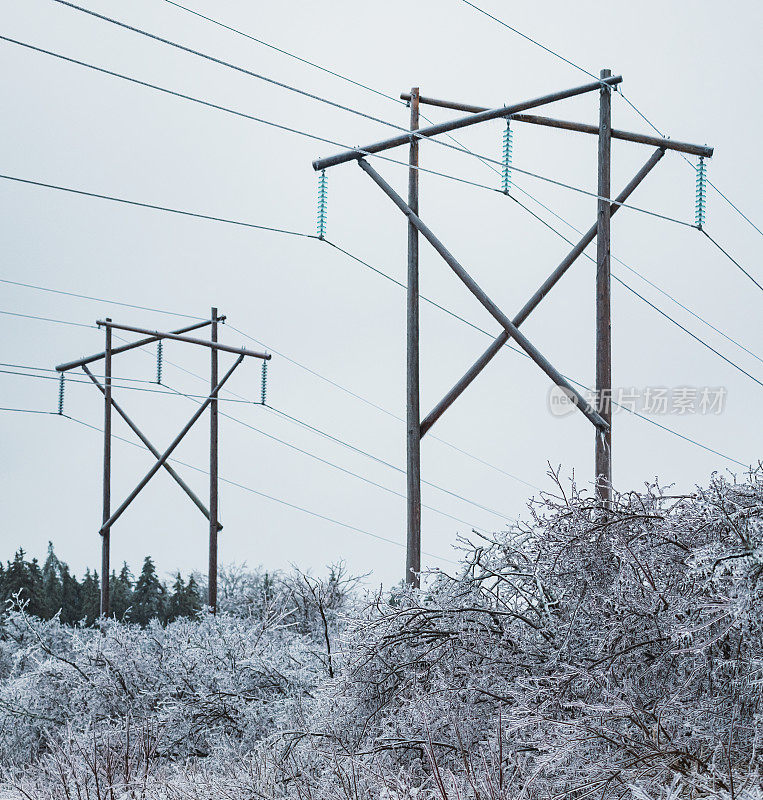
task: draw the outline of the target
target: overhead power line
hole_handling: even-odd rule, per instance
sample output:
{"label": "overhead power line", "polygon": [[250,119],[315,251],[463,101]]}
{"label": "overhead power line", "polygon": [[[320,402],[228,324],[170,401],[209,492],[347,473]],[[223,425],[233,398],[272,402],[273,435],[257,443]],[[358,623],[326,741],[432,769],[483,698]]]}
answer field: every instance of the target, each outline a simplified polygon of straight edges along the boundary
{"label": "overhead power line", "polygon": [[[14,39],[0,35],[0,40],[46,55],[182,99],[280,130],[333,146],[352,149],[349,144],[325,138],[309,132],[269,120],[145,81]],[[594,192],[522,168],[513,163],[514,171],[595,199],[602,199],[628,209],[683,226],[695,228],[694,224],[664,214],[600,196]],[[415,165],[418,171],[499,194],[505,194],[500,188],[488,185],[448,173]],[[477,153],[460,145],[454,137],[449,137],[456,144],[451,145],[440,140],[432,139],[435,143],[476,158],[486,164],[501,165],[501,161]],[[410,169],[410,165],[405,162],[380,154],[364,153],[369,156]],[[188,212],[172,212],[185,214],[225,222],[231,221]],[[158,208],[149,204],[143,204],[150,208]],[[163,208],[157,210],[173,210]]]}
{"label": "overhead power line", "polygon": [[[23,183],[31,183],[32,185],[41,186],[47,188],[60,189],[66,191],[70,191],[76,194],[83,194],[87,196],[110,200],[116,199],[129,205],[137,205],[146,207],[147,204],[114,198],[104,195],[100,195],[88,192],[81,192],[78,190],[70,190],[66,187],[60,187],[56,185],[43,183],[34,181],[27,181],[23,179],[18,179]],[[402,287],[405,285],[359,258],[337,246],[332,245],[353,259],[376,272],[380,275]],[[429,301],[439,309],[462,322],[486,335],[491,336],[488,332],[473,323],[441,306],[433,301]],[[307,238],[312,238],[317,240],[317,237],[308,234],[276,228],[257,226],[246,223],[247,227],[253,227],[286,234],[297,234]],[[664,426],[660,425],[653,420],[647,417],[642,417],[646,420],[689,441],[693,441]],[[722,456],[735,463],[741,463],[716,451],[697,442],[693,442],[704,449]],[[158,206],[150,206],[159,210],[176,211],[174,209]],[[229,221],[222,218],[215,218],[216,221],[224,222]],[[515,349],[508,344],[509,349]],[[422,296],[423,301],[428,299]],[[632,412],[641,417],[637,412]],[[554,230],[553,226],[547,226]],[[581,386],[578,382],[572,381]],[[563,235],[559,234],[568,241]],[[194,213],[190,216],[196,216]],[[210,218],[205,215],[204,218]]]}
{"label": "overhead power line", "polygon": [[[218,476],[220,481],[276,503],[353,532],[379,540],[395,546],[404,548],[405,544],[328,516],[307,508],[263,492],[240,482]],[[175,458],[169,458],[168,461],[208,476],[210,471]],[[102,434],[103,429],[77,418],[64,414],[63,417]],[[143,449],[142,445],[112,433],[112,437],[129,445]],[[454,564],[459,563],[450,559],[427,552],[425,555],[443,562]]]}
{"label": "overhead power line", "polygon": [[0,283],[21,287],[44,292],[112,305],[124,307],[172,316],[196,320],[201,320],[205,318],[176,312],[107,299],[92,296],[74,292],[48,287],[12,280],[4,278],[0,278]]}
{"label": "overhead power line", "polygon": [[383,119],[320,96],[241,66],[232,63],[153,33],[65,0],[51,0],[57,3],[150,39],[224,67],[317,101],[358,116],[384,125],[402,130],[407,129]]}
{"label": "overhead power line", "polygon": [[712,237],[708,234],[706,230],[702,229],[702,232],[709,241],[735,265],[736,265],[741,272],[760,289],[763,290],[763,286],[734,258]]}
{"label": "overhead power line", "polygon": [[0,407],[0,411],[7,412],[27,413],[45,415],[51,415],[58,416],[57,412],[53,411],[49,411],[43,410],[22,408],[4,407]]}
{"label": "overhead power line", "polygon": [[268,231],[311,239],[318,238],[312,234],[267,226],[194,212],[185,211],[164,206],[107,195],[19,177],[0,174],[0,179],[11,181],[18,183],[51,189],[77,195],[169,213],[249,228]]}
{"label": "overhead power line", "polygon": [[213,24],[257,43],[346,82],[401,105],[406,104],[398,98],[323,66],[249,34],[243,31],[197,11],[172,0],[164,0],[165,2],[194,16],[205,20]]}
{"label": "overhead power line", "polygon": [[[469,0],[461,0],[467,5],[507,29],[511,31],[557,58],[594,79],[599,80],[598,76],[549,47],[531,37],[480,7]],[[763,235],[763,230],[757,225],[713,183],[708,178],[707,182],[726,203],[759,234]],[[623,92],[622,87],[618,87],[614,90],[640,118],[660,136],[665,138],[666,134],[649,119]],[[685,155],[681,155],[685,162],[695,169]]]}

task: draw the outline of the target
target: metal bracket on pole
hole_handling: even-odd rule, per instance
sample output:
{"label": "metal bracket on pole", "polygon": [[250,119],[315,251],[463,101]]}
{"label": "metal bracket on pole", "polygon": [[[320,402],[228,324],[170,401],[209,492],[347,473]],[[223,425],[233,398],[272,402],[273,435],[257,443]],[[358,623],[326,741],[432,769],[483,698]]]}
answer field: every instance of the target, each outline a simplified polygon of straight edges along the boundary
{"label": "metal bracket on pole", "polygon": [[359,159],[359,165],[397,206],[408,219],[429,242],[483,306],[505,330],[555,384],[564,390],[580,410],[597,428],[606,429],[609,425],[602,417],[574,387],[550,363],[487,295],[463,267],[444,246],[435,235],[411,209],[378,172],[363,159]]}

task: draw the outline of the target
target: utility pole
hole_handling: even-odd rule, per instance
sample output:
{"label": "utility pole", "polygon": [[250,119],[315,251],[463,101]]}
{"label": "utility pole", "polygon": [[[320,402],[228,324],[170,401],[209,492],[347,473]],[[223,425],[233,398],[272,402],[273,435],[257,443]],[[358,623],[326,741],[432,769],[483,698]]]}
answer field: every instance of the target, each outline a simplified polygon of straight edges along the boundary
{"label": "utility pole", "polygon": [[[210,407],[210,473],[209,528],[208,600],[208,604],[215,614],[217,609],[218,544],[218,397],[214,395]],[[218,349],[211,349],[211,359],[210,392],[214,392],[215,388],[218,384]],[[218,335],[218,309],[214,306],[211,310],[211,318],[210,338],[213,343],[217,343]]]}
{"label": "utility pole", "polygon": [[[208,521],[210,534],[209,543],[209,605],[216,611],[217,599],[217,548],[218,534],[223,526],[219,523],[218,487],[218,395],[233,373],[247,356],[268,361],[271,354],[228,345],[218,342],[218,323],[225,320],[225,316],[218,316],[217,308],[212,308],[211,319],[195,323],[172,332],[162,332],[134,326],[114,323],[110,318],[96,321],[97,326],[105,326],[105,348],[102,352],[57,365],[56,370],[62,374],[79,366],[104,396],[103,505],[102,524],[99,531],[102,541],[100,600],[100,614],[107,617],[110,613],[110,533],[115,523],[160,470],[165,470],[182,489]],[[204,400],[168,447],[162,453],[152,444],[135,423],[112,397],[112,359],[114,355],[167,339],[211,349],[211,384],[209,396]],[[111,451],[112,409],[116,411],[156,460],[149,470],[115,511],[111,511]],[[200,499],[168,462],[173,451],[208,408],[210,408],[210,504],[209,511]],[[114,348],[112,343],[113,329],[140,334],[146,337]],[[221,379],[218,378],[218,351],[236,354],[238,358]],[[104,379],[103,383],[88,369],[87,365],[104,359]],[[207,325],[211,326],[210,340],[185,335]]]}
{"label": "utility pole", "polygon": [[[669,150],[710,159],[713,147],[611,128],[611,91],[623,80],[608,70],[602,70],[598,80],[530,99],[493,108],[422,96],[416,88],[399,96],[411,104],[411,130],[417,130],[415,141],[410,131],[314,160],[311,165],[319,173],[342,164],[355,162],[408,220],[407,369],[406,417],[407,471],[407,528],[406,583],[419,585],[414,573],[420,569],[420,440],[512,339],[596,428],[594,485],[604,508],[611,501],[611,401],[610,220]],[[421,141],[497,119],[598,136],[598,195],[596,220],[512,318],[504,312],[418,215],[418,148]],[[426,240],[503,330],[422,421],[417,415],[419,402],[418,234]],[[519,328],[597,238],[596,313],[596,400],[592,405],[537,348]],[[612,201],[610,181],[612,139],[632,142],[656,148],[647,161]],[[598,125],[524,113],[558,101],[599,91],[600,109]],[[407,202],[369,162],[367,157],[409,145],[409,177]],[[419,127],[418,120],[420,103],[467,114],[445,122]]]}
{"label": "utility pole", "polygon": [[[408,229],[407,312],[407,398],[406,406],[407,444],[407,548],[405,581],[417,588],[420,586],[421,544],[420,421],[419,360],[419,251],[418,230],[409,220]],[[416,215],[419,210],[419,139],[411,135],[409,150],[408,204]],[[419,88],[412,88],[410,103],[410,130],[417,130],[419,126]]]}
{"label": "utility pole", "polygon": [[[112,388],[111,384],[112,366],[112,328],[107,325],[105,331],[104,372],[104,436],[102,524],[104,526],[111,517],[110,504],[111,472],[111,422]],[[110,616],[110,527],[101,529],[102,543],[101,579],[100,615],[106,617]],[[111,321],[108,317],[107,322]]]}
{"label": "utility pole", "polygon": [[[606,504],[612,500],[612,442],[611,423],[612,417],[611,316],[610,235],[610,200],[610,186],[611,164],[611,87],[603,83],[600,89],[600,105],[598,147],[598,182],[596,296],[596,388],[597,410],[607,424],[607,428],[597,428],[595,432],[595,485],[597,497]],[[603,80],[611,76],[610,69],[602,69],[599,76]]]}

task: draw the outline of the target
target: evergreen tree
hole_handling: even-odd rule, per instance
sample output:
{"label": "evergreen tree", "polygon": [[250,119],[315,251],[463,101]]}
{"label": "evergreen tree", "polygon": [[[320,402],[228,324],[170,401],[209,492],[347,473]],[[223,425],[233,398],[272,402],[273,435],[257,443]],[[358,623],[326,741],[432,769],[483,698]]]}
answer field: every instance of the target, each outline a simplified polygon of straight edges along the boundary
{"label": "evergreen tree", "polygon": [[19,548],[14,557],[13,561],[8,563],[3,582],[3,595],[2,600],[5,602],[18,595],[21,600],[28,602],[27,609],[28,613],[43,617],[45,611],[42,599],[43,595],[42,586],[42,574],[36,559],[30,562],[26,562],[24,548]]}
{"label": "evergreen tree", "polygon": [[63,608],[63,587],[61,579],[62,564],[55,554],[52,542],[48,542],[48,553],[42,571],[42,593],[41,604],[44,609],[44,616],[48,619],[56,615]]}
{"label": "evergreen tree", "polygon": [[133,600],[133,576],[126,562],[123,562],[123,565],[118,575],[112,572],[110,583],[111,613],[116,619],[121,620],[125,619],[129,608],[131,608]]}
{"label": "evergreen tree", "polygon": [[68,624],[73,624],[79,621],[80,617],[78,616],[79,608],[80,586],[75,577],[71,575],[69,568],[65,563],[61,563],[60,577],[62,589],[61,592],[61,621]]}
{"label": "evergreen tree", "polygon": [[131,616],[132,621],[136,622],[143,626],[147,625],[152,618],[161,618],[165,601],[166,590],[156,575],[156,569],[150,556],[146,556],[141,573],[135,585],[132,601],[133,610]]}
{"label": "evergreen tree", "polygon": [[192,575],[186,584],[178,571],[173,586],[173,591],[167,602],[163,621],[169,622],[182,617],[193,617],[201,608],[201,602],[197,585]]}
{"label": "evergreen tree", "polygon": [[203,604],[200,591],[197,583],[193,575],[191,575],[186,586],[185,602],[184,611],[184,616],[191,617],[195,616],[202,608]]}
{"label": "evergreen tree", "polygon": [[79,589],[79,594],[77,606],[77,621],[85,620],[85,624],[92,625],[99,616],[100,610],[100,582],[98,574],[95,570],[92,574],[88,567]]}

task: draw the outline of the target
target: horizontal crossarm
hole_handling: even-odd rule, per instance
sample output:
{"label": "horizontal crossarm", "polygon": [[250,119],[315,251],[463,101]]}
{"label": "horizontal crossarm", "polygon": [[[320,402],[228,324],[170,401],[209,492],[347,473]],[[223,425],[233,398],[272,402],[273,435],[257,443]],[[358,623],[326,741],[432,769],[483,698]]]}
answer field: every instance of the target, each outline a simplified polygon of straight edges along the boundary
{"label": "horizontal crossarm", "polygon": [[[621,130],[612,129],[611,134],[612,138],[648,145],[699,156],[712,157],[715,148],[704,145],[699,145],[656,136],[648,135]],[[520,122],[591,134],[599,136],[599,126],[534,115],[519,114],[511,114],[511,120]],[[419,103],[455,110],[474,113],[479,113],[489,110],[485,107],[455,102],[428,97],[420,96]],[[410,93],[401,93],[401,99],[410,101]]]}
{"label": "horizontal crossarm", "polygon": [[214,399],[237,367],[243,361],[245,356],[241,354],[234,364],[214,388],[210,394],[203,402],[170,445],[158,459],[149,471],[125,500],[103,525],[100,530],[101,535],[107,531],[123,513],[156,473],[160,470],[180,442]]}
{"label": "horizontal crossarm", "polygon": [[424,236],[481,304],[554,383],[575,399],[575,403],[584,415],[599,429],[608,429],[607,423],[585,399],[550,363],[487,295],[465,269],[445,247],[435,235],[375,169],[363,159],[358,162],[361,167],[400,209],[414,227]]}
{"label": "horizontal crossarm", "polygon": [[[613,87],[623,81],[621,76],[614,76],[587,84],[507,106],[488,110],[446,122],[418,129],[415,133],[416,138],[427,138],[494,119],[509,117],[515,113],[600,89],[603,82]],[[410,143],[413,133],[404,133],[397,136],[332,156],[315,160],[312,167],[317,171],[340,164],[359,159],[368,154],[373,154]]]}
{"label": "horizontal crossarm", "polygon": [[[509,336],[505,330],[498,335],[494,341],[465,374],[422,421],[420,427],[420,436],[424,435],[475,379],[508,341]],[[539,304],[586,248],[596,238],[597,226],[595,223],[584,235],[513,319],[513,324],[519,327]],[[625,201],[664,155],[664,149],[658,149],[617,197],[610,207],[610,215],[614,215]]]}
{"label": "horizontal crossarm", "polygon": [[[105,358],[105,352],[101,352],[77,360],[57,365],[55,369],[60,372],[64,372]],[[159,341],[159,337],[152,336],[111,349],[111,356],[121,353],[146,345]],[[205,320],[198,323],[173,331],[173,335],[179,335],[196,330],[211,324],[211,320]],[[217,321],[222,321],[226,317],[220,317]]]}
{"label": "horizontal crossarm", "polygon": [[[118,413],[129,427],[146,447],[157,459],[161,459],[161,454],[153,445],[116,401],[111,398],[111,407]],[[162,465],[188,496],[206,518],[209,519],[209,512],[200,499],[178,474],[169,463],[165,461]],[[82,365],[82,369],[105,397],[106,392],[104,387],[90,371],[86,365]],[[223,526],[218,526],[220,530]]]}
{"label": "horizontal crossarm", "polygon": [[258,351],[254,351],[243,348],[238,348],[212,341],[170,333],[159,332],[131,326],[116,323],[106,320],[97,320],[96,323],[99,327],[103,326],[115,329],[138,333],[150,336],[154,339],[166,339],[184,342],[207,347],[211,349],[228,352],[244,356],[249,356],[266,360],[271,360],[271,355],[267,353]]}

